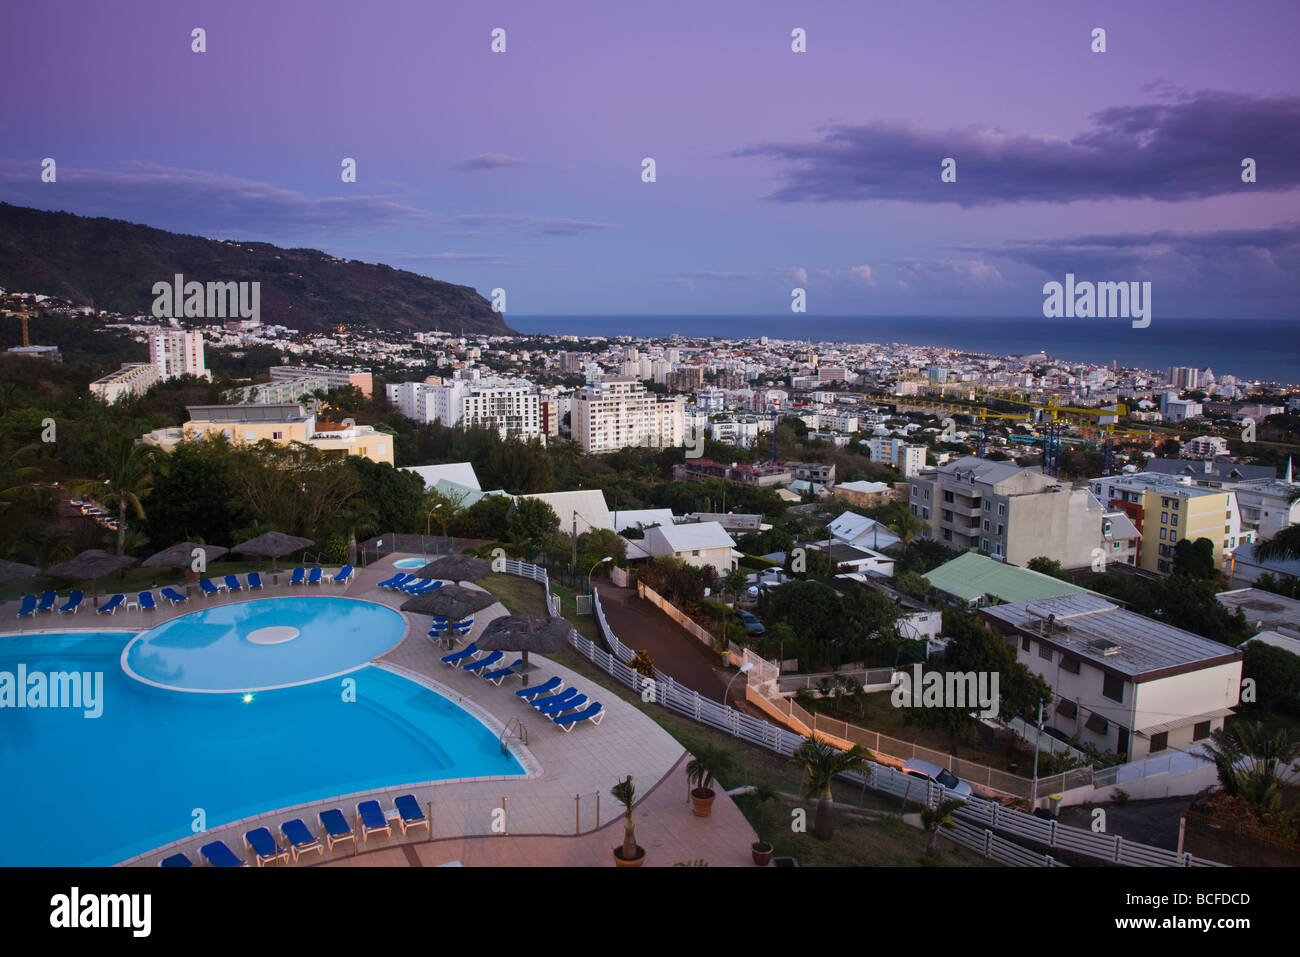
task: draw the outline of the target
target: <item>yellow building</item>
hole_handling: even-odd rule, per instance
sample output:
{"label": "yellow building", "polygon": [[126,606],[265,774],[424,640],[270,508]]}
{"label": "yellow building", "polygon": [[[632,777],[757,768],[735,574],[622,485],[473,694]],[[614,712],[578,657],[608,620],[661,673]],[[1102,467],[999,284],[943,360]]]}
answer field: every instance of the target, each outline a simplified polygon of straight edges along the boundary
{"label": "yellow building", "polygon": [[1147,472],[1096,479],[1091,483],[1094,494],[1105,503],[1123,510],[1142,534],[1137,566],[1149,571],[1161,573],[1172,572],[1175,547],[1179,541],[1205,538],[1214,543],[1215,566],[1221,567],[1226,554],[1230,554],[1243,539],[1236,496],[1233,491],[1192,485],[1188,477]]}
{"label": "yellow building", "polygon": [[296,403],[259,405],[189,406],[190,420],[181,427],[155,430],[143,436],[142,441],[169,452],[180,442],[220,434],[235,443],[252,444],[267,440],[280,444],[298,443],[343,456],[356,455],[366,457],[378,463],[394,464],[393,437],[370,426],[325,421]]}

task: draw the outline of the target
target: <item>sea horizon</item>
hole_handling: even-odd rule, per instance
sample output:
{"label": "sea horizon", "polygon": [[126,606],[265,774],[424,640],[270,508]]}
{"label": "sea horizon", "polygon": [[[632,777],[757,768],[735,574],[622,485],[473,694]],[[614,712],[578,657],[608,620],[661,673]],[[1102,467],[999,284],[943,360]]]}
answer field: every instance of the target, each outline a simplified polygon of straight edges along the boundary
{"label": "sea horizon", "polygon": [[816,343],[899,344],[997,356],[1044,354],[1058,360],[1157,371],[1174,366],[1190,366],[1248,380],[1300,384],[1300,320],[1288,318],[1266,319],[1173,318],[1155,320],[1147,329],[1134,329],[1127,320],[928,316],[766,315],[712,314],[685,315],[617,314],[534,314],[506,316],[506,324],[521,334],[662,338],[672,337],[738,339],[763,337]]}

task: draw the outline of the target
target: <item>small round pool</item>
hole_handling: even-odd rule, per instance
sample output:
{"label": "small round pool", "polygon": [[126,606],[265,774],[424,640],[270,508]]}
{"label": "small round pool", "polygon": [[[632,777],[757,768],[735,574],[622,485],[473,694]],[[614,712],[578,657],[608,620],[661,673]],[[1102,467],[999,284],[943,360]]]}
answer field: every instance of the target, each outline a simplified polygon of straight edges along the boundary
{"label": "small round pool", "polygon": [[181,616],[135,637],[122,651],[121,668],[133,678],[166,690],[211,693],[253,692],[299,685],[357,670],[398,644],[405,631],[405,622],[396,611],[375,603],[340,597],[297,596],[265,599],[215,606]]}
{"label": "small round pool", "polygon": [[417,557],[398,559],[393,564],[395,568],[406,570],[420,568],[430,563],[428,559]]}

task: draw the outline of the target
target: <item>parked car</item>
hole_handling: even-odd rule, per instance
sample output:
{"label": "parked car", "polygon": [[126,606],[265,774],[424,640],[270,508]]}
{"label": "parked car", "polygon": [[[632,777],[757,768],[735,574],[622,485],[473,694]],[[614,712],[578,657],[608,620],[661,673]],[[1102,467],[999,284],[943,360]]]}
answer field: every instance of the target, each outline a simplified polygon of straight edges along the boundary
{"label": "parked car", "polygon": [[738,609],[735,614],[750,635],[760,635],[765,634],[765,628],[761,621],[751,612],[744,609]]}
{"label": "parked car", "polygon": [[905,762],[903,770],[908,774],[916,777],[931,780],[941,785],[960,798],[969,798],[972,794],[972,790],[969,784],[960,780],[948,770],[939,765],[919,759],[910,759]]}

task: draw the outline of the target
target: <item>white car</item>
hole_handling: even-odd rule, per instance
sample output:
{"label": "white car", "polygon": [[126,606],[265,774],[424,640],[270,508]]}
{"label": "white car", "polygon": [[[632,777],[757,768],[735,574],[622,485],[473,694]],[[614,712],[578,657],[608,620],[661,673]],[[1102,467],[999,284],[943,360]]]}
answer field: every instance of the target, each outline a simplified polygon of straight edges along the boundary
{"label": "white car", "polygon": [[969,798],[973,794],[970,785],[962,781],[942,766],[918,759],[910,759],[904,763],[904,772],[915,777],[934,781],[942,786],[958,798]]}

